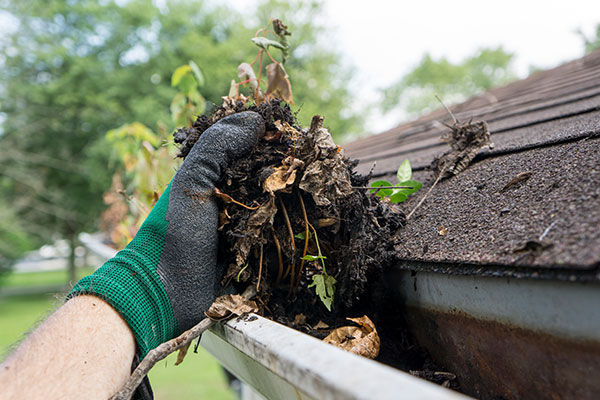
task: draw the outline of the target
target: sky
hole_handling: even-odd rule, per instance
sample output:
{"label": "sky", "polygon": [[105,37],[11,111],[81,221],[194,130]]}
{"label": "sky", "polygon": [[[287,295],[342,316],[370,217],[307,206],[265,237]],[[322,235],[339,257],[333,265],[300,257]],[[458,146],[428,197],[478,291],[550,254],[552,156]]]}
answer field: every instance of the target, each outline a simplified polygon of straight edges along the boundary
{"label": "sky", "polygon": [[[358,110],[379,100],[379,89],[390,85],[398,80],[419,62],[426,51],[436,58],[443,56],[456,63],[473,54],[478,48],[503,46],[505,50],[515,53],[515,69],[519,77],[526,77],[531,66],[546,69],[583,56],[583,41],[575,31],[579,28],[590,37],[600,19],[600,0],[594,0],[504,0],[500,1],[470,0],[437,1],[417,0],[408,1],[376,0],[360,1],[348,0],[324,0],[325,7],[332,33],[332,41],[356,70],[357,82],[352,85],[358,92],[355,97],[360,100],[353,107]],[[375,107],[368,115],[366,127],[372,133],[377,133],[393,127],[404,120],[403,114],[382,116]],[[258,1],[240,0],[224,1],[241,11],[253,6]]]}
{"label": "sky", "polygon": [[[378,133],[392,128],[405,120],[406,116],[399,112],[382,115],[376,105],[380,98],[380,90],[393,84],[418,64],[425,52],[429,52],[434,58],[445,57],[456,63],[476,52],[478,48],[502,46],[505,50],[515,54],[515,69],[519,77],[526,77],[531,67],[546,69],[583,56],[583,41],[575,31],[580,28],[588,37],[593,34],[596,24],[600,23],[600,0],[504,0],[500,1],[468,0],[437,1],[417,0],[408,1],[396,0],[323,0],[330,33],[329,42],[334,43],[335,49],[342,52],[346,64],[354,67],[356,74],[351,86],[355,92],[353,110],[367,113],[366,129],[370,133]],[[260,0],[214,0],[219,4],[226,4],[242,12],[253,10]],[[0,32],[10,24],[0,13]]]}

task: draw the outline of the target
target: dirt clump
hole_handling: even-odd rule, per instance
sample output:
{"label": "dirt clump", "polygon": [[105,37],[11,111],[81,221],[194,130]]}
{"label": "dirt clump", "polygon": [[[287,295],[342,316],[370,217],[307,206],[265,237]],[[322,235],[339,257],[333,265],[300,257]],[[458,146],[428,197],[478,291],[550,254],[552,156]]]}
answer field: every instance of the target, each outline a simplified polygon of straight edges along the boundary
{"label": "dirt clump", "polygon": [[343,150],[335,145],[320,116],[314,116],[310,128],[302,128],[286,103],[276,100],[248,107],[243,101],[228,100],[209,116],[199,117],[193,127],[181,129],[174,133],[176,143],[181,143],[180,156],[184,158],[204,131],[224,116],[247,110],[259,112],[266,121],[266,134],[248,156],[230,165],[214,192],[221,202],[219,235],[220,243],[219,260],[228,266],[222,281],[224,285],[232,284],[241,290],[250,283],[258,288],[258,301],[265,315],[291,326],[299,313],[306,315],[306,325],[313,326],[324,321],[331,325],[344,320],[349,309],[361,301],[371,277],[378,276],[394,258],[393,235],[406,222],[403,213],[393,205],[370,194],[367,190],[353,188],[366,186],[369,178],[353,172],[356,163],[343,156]]}

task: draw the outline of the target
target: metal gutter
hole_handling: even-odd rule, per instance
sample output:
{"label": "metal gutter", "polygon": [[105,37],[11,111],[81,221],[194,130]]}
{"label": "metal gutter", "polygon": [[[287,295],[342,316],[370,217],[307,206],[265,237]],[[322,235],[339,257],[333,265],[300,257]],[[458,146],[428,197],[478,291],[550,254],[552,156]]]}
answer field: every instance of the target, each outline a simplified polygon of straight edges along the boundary
{"label": "metal gutter", "polygon": [[379,363],[344,351],[312,337],[256,315],[252,315],[241,319],[236,319],[215,327],[203,334],[201,344],[228,370],[267,399],[461,399],[468,398],[463,395]]}
{"label": "metal gutter", "polygon": [[427,348],[433,359],[447,369],[458,375],[462,391],[479,398],[561,398],[600,399],[600,284],[596,282],[578,282],[439,274],[434,272],[417,272],[398,269],[388,276],[395,294],[404,307],[409,327],[421,345]]}
{"label": "metal gutter", "polygon": [[[450,400],[469,399],[463,395],[371,360],[349,353],[309,336],[259,316],[252,315],[217,325],[202,335],[201,344],[226,368],[245,383],[241,394],[244,400],[263,398],[280,400],[287,399],[413,399],[431,399]],[[79,238],[84,246],[95,254],[104,259],[112,258],[117,251],[102,243],[100,235],[83,233]]]}

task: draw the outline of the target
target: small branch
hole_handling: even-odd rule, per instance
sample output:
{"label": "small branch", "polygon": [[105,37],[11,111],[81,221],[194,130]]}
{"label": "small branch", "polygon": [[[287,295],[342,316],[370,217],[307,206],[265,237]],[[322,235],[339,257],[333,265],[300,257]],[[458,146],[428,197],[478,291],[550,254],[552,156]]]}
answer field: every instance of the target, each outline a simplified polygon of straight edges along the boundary
{"label": "small branch", "polygon": [[216,323],[209,318],[205,318],[196,325],[175,338],[163,343],[149,352],[131,375],[128,380],[118,392],[112,396],[109,400],[129,400],[139,385],[150,370],[156,363],[162,360],[175,351],[189,345],[194,339],[198,337],[206,330]]}
{"label": "small branch", "polygon": [[410,186],[382,186],[372,187],[364,186],[366,187],[358,186],[354,186],[351,188],[356,189],[414,189],[414,187]]}
{"label": "small branch", "polygon": [[[147,374],[156,363],[164,359],[170,354],[181,348],[188,346],[195,339],[200,337],[202,333],[214,325],[217,322],[209,318],[205,318],[197,324],[177,337],[163,343],[154,349],[150,350],[131,375],[128,380],[117,393],[110,397],[109,400],[130,400],[139,385]],[[244,292],[241,296],[248,300],[256,295],[254,288],[251,284]]]}
{"label": "small branch", "polygon": [[265,50],[266,53],[273,63],[279,64],[279,62],[274,59],[270,54],[269,52]]}
{"label": "small branch", "polygon": [[458,124],[458,121],[454,115],[437,94],[435,94],[435,96],[437,99],[442,105],[446,110],[447,112],[452,118],[455,124]]}
{"label": "small branch", "polygon": [[407,216],[406,219],[409,220],[414,213],[422,204],[429,195],[433,189],[437,184],[445,172],[444,168],[439,174],[438,176],[431,187],[425,195],[413,209]]}

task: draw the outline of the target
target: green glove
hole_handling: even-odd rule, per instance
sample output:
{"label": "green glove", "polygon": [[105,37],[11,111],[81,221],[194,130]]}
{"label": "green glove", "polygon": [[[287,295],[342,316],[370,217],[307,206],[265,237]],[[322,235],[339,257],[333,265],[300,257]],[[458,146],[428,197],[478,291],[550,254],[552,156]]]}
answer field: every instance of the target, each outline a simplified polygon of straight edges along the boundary
{"label": "green glove", "polygon": [[223,289],[219,283],[223,272],[217,269],[217,244],[218,209],[213,196],[214,186],[229,163],[248,153],[265,131],[264,122],[258,113],[244,112],[225,117],[203,133],[188,155],[185,161],[131,242],[126,247],[91,275],[79,280],[67,298],[82,294],[92,294],[103,298],[117,310],[129,325],[137,341],[141,359],[150,350],[193,326],[202,319],[204,313]]}

